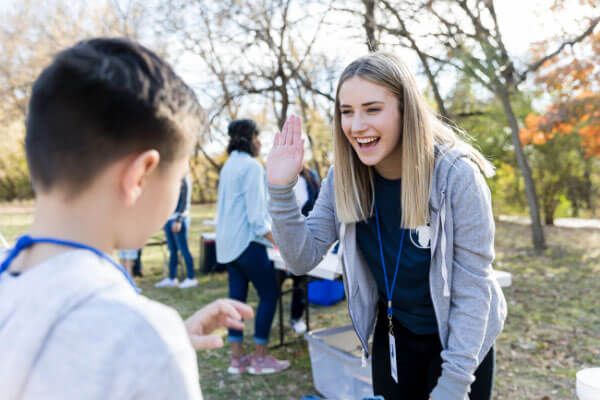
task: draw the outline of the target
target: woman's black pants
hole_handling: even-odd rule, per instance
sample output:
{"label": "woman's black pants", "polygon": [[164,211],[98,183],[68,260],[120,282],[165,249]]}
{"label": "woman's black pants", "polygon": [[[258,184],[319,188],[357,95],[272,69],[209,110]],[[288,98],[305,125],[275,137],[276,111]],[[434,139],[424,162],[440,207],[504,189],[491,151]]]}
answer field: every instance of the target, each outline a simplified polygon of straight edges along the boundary
{"label": "woman's black pants", "polygon": [[[389,350],[388,321],[384,304],[380,303],[374,337],[372,355],[372,373],[374,394],[382,396],[387,400],[427,400],[441,373],[441,366],[442,362],[440,354],[442,350],[438,333],[428,335],[418,335],[403,327],[397,320],[393,319],[393,326],[396,348],[398,383],[396,384],[391,376]],[[469,400],[490,400],[492,395],[495,361],[494,349],[492,348],[483,360],[475,373],[475,380],[471,386]]]}

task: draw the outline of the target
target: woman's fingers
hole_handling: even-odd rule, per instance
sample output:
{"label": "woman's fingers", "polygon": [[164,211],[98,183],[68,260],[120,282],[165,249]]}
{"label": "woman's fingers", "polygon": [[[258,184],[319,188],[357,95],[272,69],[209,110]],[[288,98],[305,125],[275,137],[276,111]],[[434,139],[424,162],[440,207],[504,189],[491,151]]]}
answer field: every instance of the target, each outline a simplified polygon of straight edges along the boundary
{"label": "woman's fingers", "polygon": [[296,116],[294,126],[294,142],[296,143],[300,143],[301,139],[301,128],[302,122],[300,117]]}
{"label": "woman's fingers", "polygon": [[290,131],[290,124],[291,126],[290,120],[290,116],[285,122],[282,128],[281,135],[282,133],[282,145],[287,145],[291,144]]}
{"label": "woman's fingers", "polygon": [[288,132],[289,138],[289,143],[287,143],[291,146],[293,146],[295,138],[294,130],[295,124],[295,118],[296,118],[294,114],[293,114],[288,118],[289,122],[289,129],[288,127],[289,133]]}
{"label": "woman's fingers", "polygon": [[276,134],[274,144],[277,145],[287,145],[291,146],[295,144],[299,144],[301,139],[301,118],[293,114],[286,119],[284,124],[280,133]]}

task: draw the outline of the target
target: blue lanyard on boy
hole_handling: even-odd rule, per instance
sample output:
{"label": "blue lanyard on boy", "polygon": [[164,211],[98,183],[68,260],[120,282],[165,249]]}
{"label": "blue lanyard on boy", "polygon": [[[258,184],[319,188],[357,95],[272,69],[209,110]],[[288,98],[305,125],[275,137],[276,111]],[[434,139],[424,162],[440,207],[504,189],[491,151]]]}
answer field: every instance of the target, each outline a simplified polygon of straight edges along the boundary
{"label": "blue lanyard on boy", "polygon": [[0,275],[7,270],[14,259],[19,255],[21,251],[30,247],[38,243],[45,243],[85,250],[90,251],[108,262],[122,273],[131,286],[139,293],[142,291],[138,288],[133,279],[124,267],[117,263],[109,256],[100,250],[84,244],[72,241],[44,237],[34,238],[28,235],[22,235],[17,241],[14,247],[10,250],[6,259],[0,265]]}
{"label": "blue lanyard on boy", "polygon": [[392,310],[393,312],[392,303],[392,298],[394,289],[396,285],[397,276],[405,237],[406,229],[401,229],[399,249],[397,255],[394,273],[391,286],[389,284],[387,270],[384,257],[382,240],[381,235],[381,230],[377,206],[375,204],[376,227],[377,225],[378,241],[381,261],[387,297],[387,314],[389,325],[389,333],[393,336]]}

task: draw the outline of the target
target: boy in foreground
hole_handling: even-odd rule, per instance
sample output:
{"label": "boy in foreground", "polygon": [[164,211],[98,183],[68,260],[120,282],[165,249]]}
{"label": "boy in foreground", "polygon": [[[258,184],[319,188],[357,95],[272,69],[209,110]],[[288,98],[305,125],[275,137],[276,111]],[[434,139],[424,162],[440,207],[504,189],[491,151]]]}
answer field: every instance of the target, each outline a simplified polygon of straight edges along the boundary
{"label": "boy in foreground", "polygon": [[91,39],[62,51],[40,75],[33,86],[27,119],[26,146],[28,164],[36,195],[34,218],[29,234],[20,238],[14,248],[0,258],[0,386],[3,399],[202,399],[194,349],[215,348],[223,345],[222,338],[209,334],[220,325],[242,330],[244,319],[253,318],[252,308],[230,300],[217,300],[197,312],[184,323],[174,310],[141,296],[128,273],[108,256],[117,248],[141,248],[149,236],[160,228],[174,208],[196,135],[201,128],[202,114],[195,95],[163,60],[147,49],[135,43],[119,39]]}

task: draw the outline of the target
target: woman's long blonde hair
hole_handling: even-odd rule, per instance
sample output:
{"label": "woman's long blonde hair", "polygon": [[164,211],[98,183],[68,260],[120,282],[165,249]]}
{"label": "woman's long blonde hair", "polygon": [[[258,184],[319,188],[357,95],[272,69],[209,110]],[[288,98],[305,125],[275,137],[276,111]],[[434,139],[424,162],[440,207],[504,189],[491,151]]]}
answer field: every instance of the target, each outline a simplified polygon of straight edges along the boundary
{"label": "woman's long blonde hair", "polygon": [[493,174],[493,167],[481,153],[461,139],[457,134],[458,129],[452,127],[440,120],[427,104],[417,87],[414,77],[403,62],[391,53],[375,52],[357,59],[347,66],[341,76],[337,85],[334,120],[334,184],[336,208],[339,220],[344,223],[358,222],[371,216],[374,202],[373,177],[372,168],[362,164],[342,130],[339,97],[340,88],[345,81],[353,77],[359,77],[386,88],[394,94],[398,100],[402,124],[401,128],[402,164],[402,188],[401,195],[402,227],[413,229],[428,222],[429,210],[430,185],[434,167],[435,156],[434,147],[443,143],[445,150],[460,146],[472,161],[476,163],[486,176]]}

